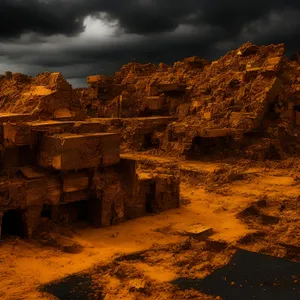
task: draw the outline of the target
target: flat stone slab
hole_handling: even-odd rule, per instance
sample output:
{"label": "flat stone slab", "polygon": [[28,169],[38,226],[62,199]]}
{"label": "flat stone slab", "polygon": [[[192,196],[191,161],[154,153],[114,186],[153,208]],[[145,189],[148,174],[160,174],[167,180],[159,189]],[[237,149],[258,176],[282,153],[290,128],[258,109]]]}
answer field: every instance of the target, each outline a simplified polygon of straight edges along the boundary
{"label": "flat stone slab", "polygon": [[204,239],[213,234],[213,229],[209,227],[205,226],[201,224],[190,225],[185,231],[184,229],[184,233],[198,239]]}

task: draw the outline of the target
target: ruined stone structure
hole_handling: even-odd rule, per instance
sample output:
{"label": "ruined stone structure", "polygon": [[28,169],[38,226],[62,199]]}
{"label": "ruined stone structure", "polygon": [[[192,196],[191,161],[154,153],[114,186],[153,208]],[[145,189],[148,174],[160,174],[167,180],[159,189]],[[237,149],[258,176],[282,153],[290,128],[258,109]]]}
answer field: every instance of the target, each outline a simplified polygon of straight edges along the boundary
{"label": "ruined stone structure", "polygon": [[0,212],[3,232],[19,231],[19,235],[31,237],[38,226],[40,216],[47,216],[55,222],[69,223],[81,219],[87,219],[98,227],[114,224],[150,213],[156,213],[179,206],[179,175],[176,169],[152,168],[141,163],[134,155],[138,152],[151,154],[198,159],[215,154],[219,157],[223,155],[241,156],[250,159],[277,159],[284,155],[299,154],[300,98],[300,68],[298,60],[290,60],[284,56],[284,44],[259,47],[247,42],[236,50],[231,51],[216,61],[210,62],[193,56],[171,66],[161,63],[157,66],[150,64],[143,65],[134,61],[124,66],[113,76],[96,75],[87,77],[88,89],[75,89],[58,73],[44,73],[34,78],[21,74],[8,73],[0,78],[1,175]]}
{"label": "ruined stone structure", "polygon": [[[0,218],[0,228],[3,235],[9,234],[32,238],[38,229],[41,216],[49,218],[55,223],[70,224],[79,220],[87,220],[97,227],[107,226],[151,213],[156,213],[179,206],[179,182],[177,174],[148,173],[146,181],[143,176],[144,172],[137,171],[136,161],[120,158],[121,133],[117,130],[121,124],[113,119],[86,119],[81,107],[78,96],[60,74],[45,73],[34,78],[14,73],[11,78],[3,78],[1,84],[1,108],[0,119],[1,137]],[[111,126],[115,122],[115,127]]]}
{"label": "ruined stone structure", "polygon": [[[163,116],[170,119],[165,128],[157,130],[154,126],[151,132],[145,133],[146,139],[150,139],[157,147],[162,155],[171,153],[175,155],[203,155],[203,151],[223,148],[230,152],[239,149],[235,154],[254,158],[252,154],[259,143],[263,153],[263,157],[267,157],[270,150],[276,148],[278,153],[296,153],[300,150],[296,140],[299,123],[299,75],[300,69],[298,60],[290,60],[284,56],[284,44],[272,45],[259,47],[248,42],[236,50],[232,50],[218,60],[211,62],[195,57],[186,58],[181,62],[175,62],[173,66],[161,64],[157,66],[133,63],[123,66],[120,71],[108,79],[104,76],[94,76],[88,77],[87,81],[90,85],[90,89],[82,89],[82,103],[93,103],[95,115],[110,117],[116,116],[129,118]],[[109,91],[107,81],[112,92],[107,92],[105,100],[100,103],[94,92],[97,86],[106,85]],[[136,143],[128,143],[125,147],[137,150]],[[143,135],[143,130],[139,130],[137,137]],[[136,125],[133,130],[137,130]],[[142,138],[137,138],[136,142]]]}

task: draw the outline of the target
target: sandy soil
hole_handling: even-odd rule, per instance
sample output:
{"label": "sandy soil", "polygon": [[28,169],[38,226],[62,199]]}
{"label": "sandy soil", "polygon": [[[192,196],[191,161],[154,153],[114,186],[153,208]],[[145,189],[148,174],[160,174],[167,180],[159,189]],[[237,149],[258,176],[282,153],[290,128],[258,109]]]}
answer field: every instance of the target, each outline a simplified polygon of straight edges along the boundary
{"label": "sandy soil", "polygon": [[[95,266],[111,264],[113,259],[124,254],[140,251],[153,250],[145,261],[133,261],[111,266],[100,279],[95,275],[95,281],[107,294],[106,299],[171,299],[183,299],[183,294],[168,285],[161,286],[162,282],[169,281],[187,273],[190,277],[202,278],[228,262],[235,246],[285,257],[287,253],[286,249],[279,246],[276,241],[280,237],[283,242],[299,246],[300,231],[299,204],[300,186],[294,171],[289,169],[273,170],[258,167],[244,168],[242,177],[223,176],[228,170],[218,173],[223,164],[209,163],[186,163],[182,165],[187,168],[192,166],[202,170],[202,181],[187,175],[182,178],[181,189],[182,206],[178,209],[171,210],[158,215],[148,216],[126,222],[116,226],[100,229],[86,228],[77,228],[73,239],[83,246],[83,251],[76,254],[69,254],[50,247],[41,246],[36,242],[10,238],[0,242],[0,299],[51,299],[49,295],[43,295],[36,290],[39,285],[61,278],[67,275],[89,269]],[[225,241],[229,246],[217,254],[205,248],[204,242],[193,241],[183,232],[196,223],[212,228],[214,233],[209,239]],[[155,298],[142,294],[129,294],[130,286],[136,277],[129,275],[122,282],[113,273],[116,268],[121,269],[127,274],[142,274],[138,279],[143,279],[146,286],[151,281],[151,291],[156,291]],[[184,297],[191,299],[214,299],[194,291],[186,292]],[[265,215],[278,218],[278,222],[260,223]],[[263,238],[246,239],[259,231],[264,231]],[[258,207],[250,214],[243,213],[248,207]],[[202,259],[197,260],[193,259],[197,253],[202,253]],[[108,291],[111,286],[115,287],[115,294],[111,295]],[[174,246],[179,249],[174,256]],[[193,268],[186,268],[192,262]]]}

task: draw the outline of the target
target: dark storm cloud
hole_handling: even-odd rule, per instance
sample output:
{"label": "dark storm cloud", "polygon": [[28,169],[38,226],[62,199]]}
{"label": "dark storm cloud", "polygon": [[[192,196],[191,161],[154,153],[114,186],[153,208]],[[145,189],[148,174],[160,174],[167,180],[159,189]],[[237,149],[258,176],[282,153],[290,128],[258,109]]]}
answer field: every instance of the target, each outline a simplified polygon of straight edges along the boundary
{"label": "dark storm cloud", "polygon": [[74,35],[84,30],[83,19],[89,15],[104,18],[111,21],[116,21],[123,30],[128,33],[149,34],[175,30],[181,24],[191,24],[199,26],[205,24],[222,27],[228,35],[239,31],[242,26],[252,20],[259,19],[272,10],[281,10],[285,8],[299,9],[300,1],[282,0],[254,0],[250,1],[224,0],[130,0],[75,0],[71,1],[65,0],[0,0],[0,34],[1,38],[15,37],[27,32],[34,32],[46,35],[61,34]]}
{"label": "dark storm cloud", "polygon": [[[37,71],[60,71],[68,78],[73,78],[73,82],[84,82],[81,78],[94,73],[112,74],[121,66],[134,58],[138,61],[157,63],[161,61],[171,63],[191,55],[197,55],[210,59],[215,59],[229,50],[249,40],[260,45],[264,44],[285,42],[289,51],[300,49],[300,1],[282,0],[254,0],[250,1],[222,0],[72,0],[0,0],[0,64],[9,63],[13,66],[22,66],[22,70],[32,75]],[[82,34],[85,30],[84,21],[88,16],[99,19],[112,26],[115,30],[115,36],[107,39],[102,37],[101,29],[98,37],[94,34],[91,40],[85,38]],[[129,38],[138,34],[138,38]],[[75,43],[72,37],[76,37]]]}

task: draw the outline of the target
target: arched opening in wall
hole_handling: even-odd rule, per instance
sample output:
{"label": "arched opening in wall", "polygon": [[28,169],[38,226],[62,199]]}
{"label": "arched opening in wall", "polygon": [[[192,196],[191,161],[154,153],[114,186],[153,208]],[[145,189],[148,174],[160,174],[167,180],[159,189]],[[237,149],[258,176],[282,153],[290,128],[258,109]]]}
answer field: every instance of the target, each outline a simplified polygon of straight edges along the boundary
{"label": "arched opening in wall", "polygon": [[16,236],[22,238],[24,238],[26,234],[25,210],[10,210],[6,212],[5,212],[2,219],[2,236]]}
{"label": "arched opening in wall", "polygon": [[214,157],[228,157],[231,150],[231,144],[234,140],[230,137],[216,137],[212,138],[202,137],[196,136],[193,140],[190,149],[186,153],[186,158],[192,160],[201,160],[210,159]]}
{"label": "arched opening in wall", "polygon": [[160,143],[159,139],[156,138],[152,135],[154,134],[148,133],[150,134],[145,134],[144,137],[142,146],[142,150],[147,150],[158,149],[160,145]]}

